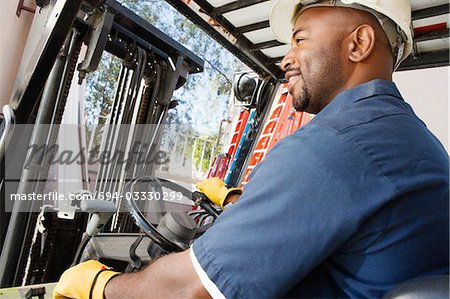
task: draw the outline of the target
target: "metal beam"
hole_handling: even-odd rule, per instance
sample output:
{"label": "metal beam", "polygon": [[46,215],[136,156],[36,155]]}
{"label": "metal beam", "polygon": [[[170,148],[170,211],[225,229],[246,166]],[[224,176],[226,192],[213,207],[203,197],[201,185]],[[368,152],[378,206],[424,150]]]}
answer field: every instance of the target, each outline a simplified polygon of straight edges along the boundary
{"label": "metal beam", "polygon": [[[222,16],[218,16],[215,20],[221,27],[231,35],[232,33],[236,40],[231,40],[214,28],[204,18],[182,1],[176,0],[165,0],[207,33],[233,54],[257,73],[263,78],[271,78],[276,79],[279,71],[277,66],[268,64],[268,58],[262,53],[258,51],[253,53],[251,50],[254,45],[246,38],[244,36],[235,34],[236,28],[227,20]],[[213,8],[207,1],[203,0],[194,0],[206,15],[211,16]]]}
{"label": "metal beam", "polygon": [[255,44],[252,50],[252,51],[256,51],[258,50],[270,48],[278,46],[284,45],[284,43],[282,43],[276,40],[271,40],[273,41],[269,41],[261,43]]}
{"label": "metal beam", "polygon": [[122,31],[126,31],[126,35],[135,39],[135,41],[140,43],[145,47],[155,48],[156,54],[164,55],[165,52],[170,55],[174,61],[180,54],[186,57],[186,61],[190,67],[189,73],[197,73],[203,71],[204,61],[199,57],[174,40],[170,38],[164,33],[115,0],[107,0],[106,4],[111,11],[115,13],[113,28],[117,30],[121,28]]}
{"label": "metal beam", "polygon": [[281,56],[277,57],[271,58],[269,60],[269,63],[275,64],[280,62],[284,57],[285,56]]}
{"label": "metal beam", "polygon": [[[235,46],[252,61],[251,65],[258,65],[262,69],[268,71],[273,75],[273,70],[270,70],[266,62],[267,58],[265,55],[259,52],[253,53],[251,51],[253,44],[248,39],[243,36],[235,36],[237,40]],[[227,31],[231,33],[235,32],[236,28],[224,17],[221,14],[213,19],[219,24]],[[207,15],[212,16],[213,12],[213,6],[206,0],[195,0],[195,1]]]}
{"label": "metal beam", "polygon": [[[21,65],[20,67],[27,70],[23,75],[17,78],[10,105],[16,112],[18,124],[24,124],[33,122],[33,117],[32,112],[39,102],[40,96],[55,62],[78,13],[82,0],[60,0],[55,3],[53,7],[44,7],[50,11],[45,28],[37,28],[42,30],[42,35],[29,61],[22,61],[27,65]],[[0,258],[0,287],[12,286],[14,282],[16,270],[18,266],[23,240],[25,234],[27,218],[28,214],[19,212],[12,213],[11,219],[3,246]],[[18,143],[24,138],[17,129],[14,132],[10,143]],[[13,149],[15,144],[5,144],[4,149],[0,152],[1,158],[0,160],[5,161],[5,150],[11,145]],[[5,188],[5,177],[2,177],[2,188]],[[21,152],[19,160],[26,158]],[[18,168],[11,164],[9,168]],[[12,211],[17,211],[15,204]]]}
{"label": "metal beam", "polygon": [[[28,45],[24,52],[32,53],[27,59],[22,59],[10,101],[10,106],[14,111],[16,124],[27,124],[34,123],[42,91],[56,59],[78,13],[82,0],[58,0],[42,8],[43,12],[35,15],[35,18],[45,18],[45,28],[41,22],[33,22],[33,26],[30,32],[42,32],[34,45]],[[20,151],[11,159],[5,160],[5,154],[8,148],[16,148],[21,145],[29,145],[30,134],[23,134],[22,130],[15,129],[10,136],[0,147],[0,164],[3,168],[0,179],[0,187],[2,195],[5,196],[5,177],[18,177],[22,170],[16,165],[22,165],[25,160],[25,151]],[[16,258],[12,259],[6,255],[6,250],[19,252],[22,248],[6,244],[6,235],[2,235],[6,228],[2,228],[0,244],[3,243],[0,261],[0,287],[12,285],[18,260]],[[13,238],[17,238],[22,242],[20,235],[14,235]],[[8,223],[4,223],[8,230],[12,229]],[[6,217],[2,209],[0,217]],[[3,128],[5,122],[1,124]]]}
{"label": "metal beam", "polygon": [[244,26],[236,28],[236,32],[239,34],[243,34],[244,33],[258,30],[263,29],[270,27],[270,25],[269,21],[263,21],[261,22],[260,22]]}
{"label": "metal beam", "polygon": [[444,51],[439,51],[424,53],[420,55],[416,56],[410,56],[402,63],[397,71],[402,71],[419,69],[439,67],[445,66],[449,66],[449,50],[442,50]]}
{"label": "metal beam", "polygon": [[270,0],[238,0],[238,1],[227,4],[213,9],[212,14],[213,12],[213,16],[216,16],[224,14],[233,11],[237,10],[257,4],[269,1]]}
{"label": "metal beam", "polygon": [[[279,70],[276,66],[270,65],[267,62],[268,59],[267,56],[260,52],[252,52],[251,50],[254,45],[246,37],[242,36],[236,36],[237,41],[235,45],[242,53],[248,57],[251,61],[250,67],[254,66],[258,66],[259,69],[264,70],[269,73],[268,75],[276,79],[275,73]],[[222,15],[215,17],[215,21],[220,24],[223,28],[229,32],[233,32],[237,29],[226,19]],[[212,15],[212,10],[213,8],[208,1],[204,0],[194,0],[208,15]]]}
{"label": "metal beam", "polygon": [[450,13],[450,5],[449,3],[441,5],[427,8],[418,10],[412,12],[412,21],[416,20],[437,16]]}
{"label": "metal beam", "polygon": [[420,42],[432,40],[436,39],[447,38],[450,36],[450,29],[448,28],[445,29],[433,31],[423,34],[415,36],[414,41],[416,42]]}
{"label": "metal beam", "polygon": [[74,21],[82,1],[83,0],[72,0],[70,1],[57,1],[47,23],[41,38],[29,61],[28,65],[24,66],[27,70],[22,77],[17,78],[10,104],[15,111],[17,116],[17,123],[23,124],[28,123],[28,118],[43,88],[45,83],[63,43]]}

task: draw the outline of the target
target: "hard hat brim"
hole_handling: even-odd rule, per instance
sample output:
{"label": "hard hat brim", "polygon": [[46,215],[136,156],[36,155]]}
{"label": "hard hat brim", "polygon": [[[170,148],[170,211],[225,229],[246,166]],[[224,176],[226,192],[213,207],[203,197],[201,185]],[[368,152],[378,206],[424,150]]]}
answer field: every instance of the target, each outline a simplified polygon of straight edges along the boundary
{"label": "hard hat brim", "polygon": [[291,40],[292,30],[293,26],[292,22],[298,1],[286,0],[282,0],[276,2],[273,6],[271,11],[269,20],[271,29],[275,36],[278,41],[289,44]]}

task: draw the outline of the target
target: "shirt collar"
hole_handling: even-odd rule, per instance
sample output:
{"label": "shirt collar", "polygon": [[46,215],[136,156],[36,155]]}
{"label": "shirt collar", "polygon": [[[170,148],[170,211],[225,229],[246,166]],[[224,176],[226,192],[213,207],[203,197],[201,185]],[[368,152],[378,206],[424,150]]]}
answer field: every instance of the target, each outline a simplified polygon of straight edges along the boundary
{"label": "shirt collar", "polygon": [[349,105],[360,100],[376,96],[386,95],[395,97],[399,99],[403,100],[401,95],[395,84],[391,81],[379,79],[375,79],[370,81],[366,82],[355,87],[344,91],[337,95],[319,114],[326,114],[331,112],[340,110],[348,105]]}

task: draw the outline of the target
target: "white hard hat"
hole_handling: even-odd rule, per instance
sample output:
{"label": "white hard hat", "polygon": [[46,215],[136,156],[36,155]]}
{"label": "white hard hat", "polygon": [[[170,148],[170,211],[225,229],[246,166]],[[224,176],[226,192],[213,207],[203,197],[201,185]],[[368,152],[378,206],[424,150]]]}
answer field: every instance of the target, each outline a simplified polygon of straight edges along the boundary
{"label": "white hard hat", "polygon": [[290,43],[292,35],[293,24],[300,13],[309,8],[314,7],[347,7],[362,10],[369,12],[375,16],[384,30],[389,41],[395,57],[394,68],[395,70],[405,58],[411,53],[413,37],[411,27],[411,9],[409,0],[278,0],[273,6],[270,17],[270,26],[276,37],[280,41],[286,43]]}

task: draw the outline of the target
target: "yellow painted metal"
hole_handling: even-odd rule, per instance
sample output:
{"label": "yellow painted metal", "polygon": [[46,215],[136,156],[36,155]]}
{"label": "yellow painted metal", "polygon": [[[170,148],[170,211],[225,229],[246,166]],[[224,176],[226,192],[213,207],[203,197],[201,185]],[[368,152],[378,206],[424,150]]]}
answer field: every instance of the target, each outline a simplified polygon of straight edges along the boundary
{"label": "yellow painted metal", "polygon": [[[34,285],[20,287],[16,287],[0,289],[0,299],[23,299],[25,298],[25,294],[32,288],[38,288],[45,287],[46,292],[44,296],[45,299],[51,299],[52,297],[53,290],[56,285],[56,283],[48,283],[44,284]],[[32,298],[38,298],[36,296]]]}

